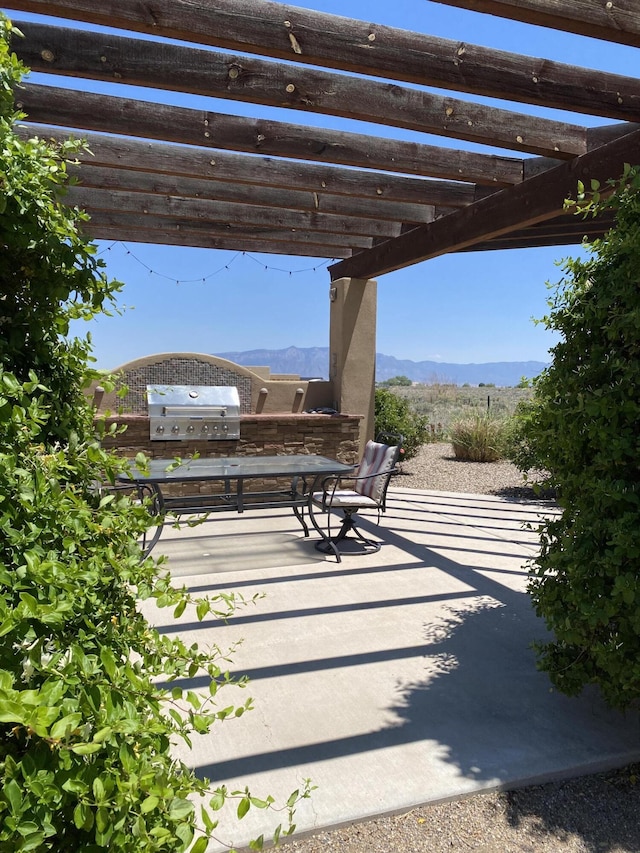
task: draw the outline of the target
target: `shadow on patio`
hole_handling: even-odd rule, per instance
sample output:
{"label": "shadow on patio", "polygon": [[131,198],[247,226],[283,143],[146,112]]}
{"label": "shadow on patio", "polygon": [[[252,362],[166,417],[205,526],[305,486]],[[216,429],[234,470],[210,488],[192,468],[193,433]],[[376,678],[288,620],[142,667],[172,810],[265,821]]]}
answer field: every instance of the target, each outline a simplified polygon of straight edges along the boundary
{"label": "shadow on patio", "polygon": [[[545,637],[546,629],[533,612],[526,591],[526,561],[536,553],[536,531],[523,529],[523,522],[535,525],[549,506],[509,501],[496,497],[399,490],[390,493],[389,509],[381,527],[366,523],[385,543],[378,554],[346,558],[340,565],[320,557],[286,512],[213,523],[208,529],[172,531],[158,548],[167,550],[170,568],[196,593],[235,591],[248,597],[259,591],[267,594],[226,624],[215,621],[198,622],[187,611],[179,621],[159,625],[160,631],[179,632],[185,641],[228,647],[243,638],[232,669],[249,675],[256,709],[239,722],[226,723],[179,756],[214,783],[285,796],[309,776],[319,786],[310,803],[302,804],[296,816],[299,830],[308,830],[496,787],[507,787],[619,765],[640,756],[638,719],[609,711],[594,692],[570,699],[552,691],[546,676],[536,671],[531,642]],[[247,838],[261,830],[262,815],[249,815],[233,832]],[[212,558],[216,538],[223,551],[235,536],[241,557],[236,563],[233,549]],[[182,686],[203,687],[206,682],[196,677]]]}

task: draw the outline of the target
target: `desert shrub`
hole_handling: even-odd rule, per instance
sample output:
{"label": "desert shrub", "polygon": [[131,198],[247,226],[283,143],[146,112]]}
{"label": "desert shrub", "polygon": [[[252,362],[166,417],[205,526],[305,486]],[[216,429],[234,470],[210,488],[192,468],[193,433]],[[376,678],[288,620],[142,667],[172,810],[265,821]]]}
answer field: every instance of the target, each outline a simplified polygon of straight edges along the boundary
{"label": "desert shrub", "polygon": [[[237,707],[219,704],[218,691],[229,682],[225,652],[205,651],[159,634],[138,611],[138,600],[149,599],[179,615],[189,607],[200,620],[210,613],[226,618],[236,606],[232,596],[193,600],[185,590],[174,589],[164,568],[150,558],[142,561],[138,538],[151,522],[145,507],[110,488],[123,463],[101,448],[83,386],[89,377],[89,341],[67,338],[70,318],[91,317],[110,306],[120,284],[106,280],[101,264],[79,230],[83,216],[60,203],[72,143],[57,150],[39,140],[23,141],[15,135],[12,90],[24,71],[7,47],[11,24],[0,15],[0,246],[0,668],[0,851],[154,851],[203,853],[216,828],[214,813],[230,795],[223,787],[215,791],[171,756],[171,743],[208,732],[216,720],[241,715],[250,705],[250,699]],[[205,697],[181,689],[178,680],[198,673],[208,676],[209,688]],[[238,792],[238,813],[272,805]],[[198,820],[203,834],[196,839],[196,809],[190,795],[206,797]],[[173,690],[159,687],[157,681],[173,682]]]}
{"label": "desert shrub", "polygon": [[459,420],[453,423],[450,430],[450,438],[456,458],[469,461],[482,462],[493,462],[503,458],[504,452],[503,423],[486,416],[474,415]]}
{"label": "desert shrub", "polygon": [[447,440],[451,426],[456,421],[468,416],[489,414],[496,420],[508,418],[515,410],[519,401],[529,398],[532,392],[531,388],[500,388],[488,389],[475,386],[414,385],[410,387],[393,387],[393,393],[407,401],[412,411],[427,418],[429,423],[438,427],[437,431]]}
{"label": "desert shrub", "polygon": [[391,391],[383,388],[378,388],[375,392],[375,430],[376,434],[383,432],[402,435],[404,439],[403,446],[404,450],[403,459],[408,460],[415,456],[422,444],[427,443],[431,438],[428,419],[424,416],[412,412],[408,402]]}
{"label": "desert shrub", "polygon": [[561,515],[542,524],[540,556],[531,565],[529,588],[537,613],[544,618],[554,637],[550,642],[538,645],[539,667],[547,672],[556,687],[569,694],[577,694],[586,684],[597,684],[609,704],[623,708],[640,699],[640,443],[638,428],[640,421],[640,172],[627,167],[613,194],[603,201],[594,185],[595,195],[580,208],[586,212],[614,211],[616,224],[604,237],[591,243],[587,260],[568,259],[563,263],[564,277],[555,288],[545,325],[560,334],[560,341],[552,350],[553,361],[534,383],[534,406],[527,412],[522,434],[528,459],[548,472],[546,484],[557,489]]}

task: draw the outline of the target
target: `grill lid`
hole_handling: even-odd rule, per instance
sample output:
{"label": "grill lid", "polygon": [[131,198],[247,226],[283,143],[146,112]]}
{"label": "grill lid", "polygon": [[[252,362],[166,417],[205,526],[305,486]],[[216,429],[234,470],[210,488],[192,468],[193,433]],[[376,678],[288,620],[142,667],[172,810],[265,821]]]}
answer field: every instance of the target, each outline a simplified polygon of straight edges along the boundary
{"label": "grill lid", "polygon": [[240,405],[238,391],[235,386],[205,386],[183,385],[158,385],[154,386],[147,386],[147,398],[149,409],[149,414],[159,414],[162,408],[171,407],[195,407],[199,408],[203,406],[227,406],[239,412]]}
{"label": "grill lid", "polygon": [[199,386],[163,385],[161,386],[147,386],[147,395],[150,424],[150,439],[155,440],[194,440],[237,439],[240,435],[240,405],[238,391],[235,386]]}

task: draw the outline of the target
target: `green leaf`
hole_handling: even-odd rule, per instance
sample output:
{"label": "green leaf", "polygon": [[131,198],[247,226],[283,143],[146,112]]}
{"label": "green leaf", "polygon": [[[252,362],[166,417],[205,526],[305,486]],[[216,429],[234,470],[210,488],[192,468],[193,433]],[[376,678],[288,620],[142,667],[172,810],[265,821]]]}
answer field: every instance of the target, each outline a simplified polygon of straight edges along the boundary
{"label": "green leaf", "polygon": [[199,695],[193,691],[187,691],[187,700],[197,711],[201,707],[202,701]]}
{"label": "green leaf", "polygon": [[75,826],[79,829],[90,830],[93,825],[94,818],[92,809],[86,803],[79,803],[74,807],[73,817]]}
{"label": "green leaf", "polygon": [[251,801],[249,797],[245,796],[239,801],[237,808],[237,815],[240,820],[246,815],[249,810],[251,806]]}
{"label": "green leaf", "polygon": [[39,830],[29,834],[24,837],[20,846],[21,853],[25,853],[26,851],[42,849],[41,848],[45,838],[45,833]]}
{"label": "green leaf", "polygon": [[140,807],[142,814],[147,813],[153,811],[158,805],[160,801],[157,796],[149,795],[142,802]]}
{"label": "green leaf", "polygon": [[17,724],[24,724],[25,720],[25,710],[22,705],[14,701],[0,698],[0,722],[3,722]]}
{"label": "green leaf", "polygon": [[74,713],[65,716],[53,724],[49,732],[49,736],[54,739],[60,739],[64,738],[77,728],[82,720],[82,714],[78,713]]}
{"label": "green leaf", "polygon": [[31,615],[37,615],[39,611],[39,607],[37,599],[30,594],[25,592],[20,593],[20,599],[27,609]]}
{"label": "green leaf", "polygon": [[209,802],[210,808],[216,811],[221,809],[224,805],[227,795],[226,788],[220,788],[215,791],[213,796]]}
{"label": "green leaf", "polygon": [[109,809],[107,807],[101,806],[96,810],[95,819],[96,828],[99,833],[106,834],[111,825],[111,817]]}
{"label": "green leaf", "polygon": [[93,781],[92,787],[93,793],[96,803],[101,803],[105,800],[106,794],[105,787],[100,777],[96,777]]}
{"label": "green leaf", "polygon": [[109,678],[113,681],[115,680],[117,671],[116,664],[116,659],[112,650],[107,646],[103,646],[100,650],[100,659]]}
{"label": "green leaf", "polygon": [[101,729],[94,735],[92,739],[94,743],[102,743],[107,740],[110,739],[113,733],[113,728],[108,726]]}
{"label": "green leaf", "polygon": [[7,800],[14,815],[20,812],[22,805],[22,790],[16,780],[12,779],[4,785],[3,793]]}
{"label": "green leaf", "polygon": [[191,843],[194,833],[193,827],[188,823],[181,823],[176,827],[175,832],[176,837],[183,843],[178,849],[182,850],[186,850]]}
{"label": "green leaf", "polygon": [[188,817],[193,813],[194,809],[193,803],[188,800],[175,797],[169,803],[168,813],[171,820],[182,820]]}
{"label": "green leaf", "polygon": [[204,826],[207,832],[211,834],[218,825],[218,821],[214,821],[210,816],[207,809],[203,806],[201,806],[201,818]]}
{"label": "green leaf", "polygon": [[258,798],[251,796],[250,798],[252,806],[256,807],[260,809],[265,809],[269,807],[274,801],[271,797],[267,800],[258,799]]}
{"label": "green leaf", "polygon": [[71,751],[79,755],[88,755],[96,753],[100,751],[102,747],[100,743],[81,743],[71,747]]}
{"label": "green leaf", "polygon": [[190,850],[189,853],[203,853],[207,850],[208,844],[208,840],[205,836],[201,836],[197,838]]}

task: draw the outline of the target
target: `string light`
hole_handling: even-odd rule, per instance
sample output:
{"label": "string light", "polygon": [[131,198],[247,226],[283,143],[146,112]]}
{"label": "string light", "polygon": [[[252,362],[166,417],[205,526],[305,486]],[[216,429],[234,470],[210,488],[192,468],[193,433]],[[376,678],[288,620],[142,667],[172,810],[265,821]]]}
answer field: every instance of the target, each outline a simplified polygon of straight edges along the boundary
{"label": "string light", "polygon": [[155,270],[133,253],[127,245],[121,241],[115,241],[97,254],[100,255],[112,251],[114,247],[120,246],[125,250],[127,255],[148,271],[149,275],[153,275],[179,284],[203,283],[228,269],[240,258],[245,257],[262,267],[266,271],[288,273],[289,276],[300,273],[313,272],[326,267],[335,259],[328,259],[316,265],[295,270],[289,270],[265,264],[246,251],[237,252],[232,259],[217,269],[205,275],[190,279],[178,279]]}

